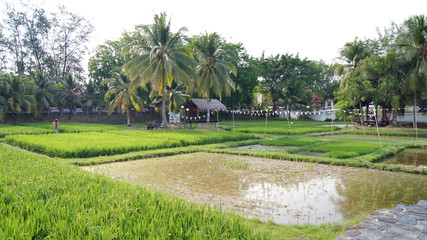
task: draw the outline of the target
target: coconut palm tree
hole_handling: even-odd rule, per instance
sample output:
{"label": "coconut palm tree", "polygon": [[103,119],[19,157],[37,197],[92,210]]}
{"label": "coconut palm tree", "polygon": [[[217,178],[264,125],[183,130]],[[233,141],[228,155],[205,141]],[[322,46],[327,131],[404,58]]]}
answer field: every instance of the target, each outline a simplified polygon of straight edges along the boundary
{"label": "coconut palm tree", "polygon": [[142,30],[142,35],[145,41],[144,44],[135,46],[131,52],[137,55],[124,66],[125,73],[129,75],[133,86],[140,85],[144,88],[149,81],[154,91],[161,93],[162,99],[162,128],[168,128],[166,113],[166,85],[171,86],[173,81],[179,83],[183,82],[189,85],[198,77],[194,74],[195,61],[190,56],[190,50],[183,45],[184,34],[185,28],[181,28],[174,34],[170,28],[170,20],[168,21],[164,12],[159,15],[155,15],[154,20],[154,24],[137,27]]}
{"label": "coconut palm tree", "polygon": [[105,100],[108,101],[112,96],[113,98],[109,104],[108,110],[108,114],[111,114],[114,109],[119,105],[122,113],[126,112],[127,120],[127,126],[132,126],[130,119],[129,107],[133,106],[137,111],[141,111],[142,107],[144,106],[143,102],[140,98],[136,93],[136,89],[132,87],[131,82],[128,76],[120,73],[114,72],[112,78],[105,79],[102,84],[108,84],[108,90],[105,96]]}
{"label": "coconut palm tree", "polygon": [[233,81],[230,77],[230,73],[237,75],[237,71],[236,66],[232,64],[232,59],[237,57],[232,51],[223,49],[223,39],[215,32],[210,34],[206,33],[200,36],[193,37],[191,44],[194,50],[197,63],[196,71],[199,76],[199,80],[197,86],[197,90],[199,94],[206,98],[207,104],[207,120],[206,124],[209,125],[210,117],[210,113],[209,100],[211,91],[221,99],[221,91],[224,90],[227,95],[231,95],[231,90],[235,90],[235,85]]}
{"label": "coconut palm tree", "polygon": [[60,86],[59,88],[58,95],[59,99],[63,102],[65,102],[65,105],[69,107],[70,111],[69,116],[69,118],[71,118],[73,110],[73,104],[76,103],[80,105],[81,108],[83,105],[81,99],[82,101],[83,90],[83,86],[77,83],[69,73],[64,81],[62,81]]}
{"label": "coconut palm tree", "polygon": [[409,67],[405,74],[403,85],[403,91],[413,96],[414,114],[414,128],[416,125],[416,115],[417,99],[423,94],[427,93],[426,84],[427,86],[427,18],[423,14],[418,16],[413,16],[404,22],[403,26],[397,38],[397,47],[402,54],[401,60]]}
{"label": "coconut palm tree", "polygon": [[44,108],[49,108],[54,103],[54,99],[56,91],[57,91],[56,86],[53,82],[48,80],[43,74],[42,72],[37,71],[34,77],[34,82],[36,86],[35,90],[34,91],[34,96],[37,102],[37,108],[36,115],[39,116],[42,112]]}
{"label": "coconut palm tree", "polygon": [[342,77],[341,84],[341,88],[344,88],[346,83],[350,78],[352,73],[360,64],[362,60],[368,57],[371,53],[370,46],[369,48],[368,43],[360,40],[356,37],[353,42],[347,42],[344,46],[340,51],[340,56],[338,59],[344,62],[344,64],[338,64],[335,70],[335,74]]}
{"label": "coconut palm tree", "polygon": [[[344,47],[340,51],[340,60],[344,62],[344,64],[338,64],[335,70],[335,75],[342,76],[340,84],[340,88],[342,91],[348,88],[351,80],[356,81],[359,79],[357,75],[361,75],[357,70],[360,65],[362,60],[370,56],[372,52],[371,46],[370,46],[368,41],[362,41],[357,38],[352,42],[347,42]],[[360,112],[362,110],[362,101],[359,95],[354,101],[359,103]],[[360,116],[360,120],[363,126],[363,116]],[[360,85],[358,82],[356,85]],[[368,110],[369,103],[367,107]]]}
{"label": "coconut palm tree", "polygon": [[30,113],[34,112],[37,104],[35,99],[32,93],[33,84],[24,76],[20,75],[15,75],[11,73],[2,76],[1,82],[0,93],[1,93],[0,100],[1,107],[0,114],[0,120],[3,121],[7,112],[10,110],[13,114],[20,113],[25,110],[26,112]]}

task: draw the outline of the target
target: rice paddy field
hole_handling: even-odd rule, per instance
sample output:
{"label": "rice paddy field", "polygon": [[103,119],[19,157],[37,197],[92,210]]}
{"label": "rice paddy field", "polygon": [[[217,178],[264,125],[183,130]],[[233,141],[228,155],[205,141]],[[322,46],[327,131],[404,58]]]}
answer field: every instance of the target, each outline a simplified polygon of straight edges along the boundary
{"label": "rice paddy field", "polygon": [[[268,121],[266,130],[264,121],[235,121],[221,122],[221,129],[212,131],[187,129],[150,131],[109,124],[61,123],[60,134],[55,134],[50,123],[29,123],[17,125],[0,125],[0,239],[256,239],[334,239],[371,212],[380,207],[390,208],[399,203],[413,204],[422,199],[427,199],[427,169],[424,158],[426,143],[425,138],[415,139],[414,129],[380,129],[381,143],[371,128],[358,129],[342,128],[342,124],[331,126],[331,122],[297,121]],[[366,195],[374,185],[376,190],[375,195]],[[382,196],[388,196],[382,203]]]}
{"label": "rice paddy field", "polygon": [[253,121],[235,121],[234,126],[232,121],[224,121],[222,124],[223,128],[228,131],[250,133],[263,133],[274,134],[289,135],[293,135],[324,132],[331,131],[335,131],[341,128],[334,126],[324,126],[328,124],[320,122],[312,121],[291,121],[291,122],[279,120],[273,120],[267,121],[267,128],[265,125],[265,121],[261,120],[255,120]]}

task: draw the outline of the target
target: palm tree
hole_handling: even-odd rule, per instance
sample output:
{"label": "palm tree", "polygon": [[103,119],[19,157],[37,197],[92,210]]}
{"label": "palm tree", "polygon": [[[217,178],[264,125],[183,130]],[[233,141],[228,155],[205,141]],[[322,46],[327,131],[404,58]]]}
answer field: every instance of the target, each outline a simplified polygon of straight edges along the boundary
{"label": "palm tree", "polygon": [[69,107],[70,109],[70,113],[69,117],[71,118],[73,110],[73,103],[76,102],[82,107],[83,105],[81,101],[82,97],[82,94],[83,86],[79,84],[73,79],[71,75],[68,75],[65,80],[66,81],[62,81],[62,85],[60,87],[58,94],[61,101],[65,102],[65,105]]}
{"label": "palm tree", "polygon": [[[356,74],[358,74],[357,70],[360,65],[362,60],[370,56],[372,52],[369,42],[360,40],[356,37],[353,42],[347,42],[344,47],[340,51],[340,58],[338,58],[346,63],[342,64],[338,64],[335,70],[335,75],[342,76],[340,85],[340,89],[343,90],[347,88],[352,78],[357,80]],[[360,111],[362,111],[362,102],[359,96],[357,101],[359,104]],[[360,120],[363,126],[363,116],[360,116]],[[367,107],[368,109],[369,103]]]}
{"label": "palm tree", "polygon": [[20,113],[24,110],[30,113],[34,112],[37,104],[32,92],[34,86],[25,76],[19,75],[15,75],[11,73],[2,76],[0,90],[1,95],[0,98],[0,120],[3,121],[7,112],[10,110],[13,114]]}
{"label": "palm tree", "polygon": [[232,58],[236,57],[232,51],[223,49],[223,42],[220,36],[215,32],[210,34],[206,33],[200,36],[193,38],[192,43],[197,61],[198,63],[196,69],[198,76],[199,74],[198,90],[201,95],[207,99],[207,120],[206,124],[209,125],[210,117],[210,113],[209,100],[211,91],[221,98],[221,91],[224,90],[227,95],[231,95],[231,90],[235,90],[235,85],[230,77],[230,73],[237,75],[237,71],[236,66],[232,64]]}
{"label": "palm tree", "polygon": [[171,86],[174,80],[178,83],[185,82],[188,86],[197,77],[194,73],[195,61],[189,56],[190,52],[183,44],[183,33],[186,29],[181,27],[176,33],[172,33],[170,27],[170,20],[168,21],[164,12],[159,15],[155,15],[154,20],[154,24],[139,26],[142,29],[145,42],[143,45],[136,46],[131,50],[138,55],[124,66],[125,73],[129,75],[133,86],[140,85],[144,88],[149,81],[154,91],[161,93],[162,99],[162,128],[168,128],[166,113],[166,85]]}
{"label": "palm tree", "polygon": [[[165,101],[168,107],[169,112],[171,112],[175,111],[181,107],[188,99],[191,95],[186,94],[187,87],[181,83],[179,84],[174,84],[171,88],[167,88],[166,91],[166,99]],[[156,99],[157,97],[155,92],[152,92],[151,99]]]}
{"label": "palm tree", "polygon": [[36,86],[35,90],[34,91],[34,96],[37,102],[37,109],[36,113],[39,117],[44,108],[49,108],[54,102],[54,97],[55,93],[57,90],[55,86],[56,86],[53,82],[48,80],[43,74],[42,72],[37,71],[34,77],[34,82]]}
{"label": "palm tree", "polygon": [[356,37],[353,42],[347,42],[344,46],[340,51],[340,55],[339,60],[340,60],[346,63],[342,64],[338,64],[335,70],[335,74],[342,77],[341,84],[341,88],[344,88],[346,83],[350,78],[352,73],[360,64],[362,60],[368,57],[371,53],[370,46],[369,48],[368,43],[360,40]]}
{"label": "palm tree", "polygon": [[416,116],[417,98],[427,92],[427,88],[425,86],[427,83],[427,19],[423,14],[418,16],[413,16],[404,22],[403,27],[397,38],[397,47],[401,50],[403,63],[408,66],[408,70],[405,74],[403,85],[403,90],[413,96],[414,110],[414,127],[416,127]]}
{"label": "palm tree", "polygon": [[143,106],[143,102],[137,94],[135,90],[132,86],[128,76],[115,72],[113,74],[113,78],[106,79],[102,82],[105,84],[108,84],[108,90],[105,96],[105,100],[109,100],[113,95],[113,99],[110,101],[108,109],[108,114],[111,114],[114,109],[118,106],[120,106],[122,113],[126,112],[127,120],[127,126],[132,126],[130,120],[129,107],[132,106],[138,111],[142,111],[141,110]]}

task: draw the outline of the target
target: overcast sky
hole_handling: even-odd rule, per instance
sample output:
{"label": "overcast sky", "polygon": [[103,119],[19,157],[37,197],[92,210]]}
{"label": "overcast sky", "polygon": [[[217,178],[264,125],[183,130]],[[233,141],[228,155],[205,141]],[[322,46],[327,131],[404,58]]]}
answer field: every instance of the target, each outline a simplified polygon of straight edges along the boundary
{"label": "overcast sky", "polygon": [[401,23],[410,16],[427,13],[427,0],[351,0],[294,0],[290,1],[268,0],[247,1],[239,0],[156,0],[152,1],[138,0],[31,0],[31,3],[42,6],[49,12],[54,11],[59,4],[63,4],[70,10],[79,14],[92,22],[95,28],[89,46],[91,50],[108,40],[115,40],[120,37],[123,30],[132,31],[135,25],[153,23],[154,14],[165,11],[171,19],[172,28],[176,30],[180,27],[184,26],[188,28],[188,35],[198,34],[204,32],[218,32],[230,42],[242,42],[251,56],[258,57],[265,51],[266,55],[291,53],[313,60],[323,60],[330,64],[338,55],[338,51],[346,42],[353,41],[356,36],[360,38],[375,38],[377,27],[382,28],[390,26],[391,22]]}

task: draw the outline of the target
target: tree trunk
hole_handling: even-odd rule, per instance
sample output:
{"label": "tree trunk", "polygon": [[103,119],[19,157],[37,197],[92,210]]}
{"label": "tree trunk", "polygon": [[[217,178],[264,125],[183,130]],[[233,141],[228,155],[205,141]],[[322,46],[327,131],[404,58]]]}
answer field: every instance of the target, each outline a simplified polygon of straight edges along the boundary
{"label": "tree trunk", "polygon": [[416,128],[416,123],[417,125],[416,120],[416,107],[417,103],[416,98],[416,94],[414,94],[413,103],[414,103],[413,106],[414,104],[413,109],[413,127]]}
{"label": "tree trunk", "polygon": [[363,126],[364,125],[363,118],[363,110],[362,105],[360,100],[359,99],[360,114],[358,114],[359,116],[360,122],[361,120],[361,125]]}
{"label": "tree trunk", "polygon": [[166,114],[166,108],[165,101],[166,97],[165,80],[164,71],[162,71],[162,123],[161,127],[164,128],[168,128],[168,126]]}
{"label": "tree trunk", "polygon": [[210,120],[210,110],[209,101],[209,97],[207,97],[207,119],[206,124],[208,127]]}
{"label": "tree trunk", "polygon": [[127,108],[126,111],[127,121],[127,125],[128,127],[132,126],[130,119],[129,108]]}
{"label": "tree trunk", "polygon": [[395,127],[397,126],[397,117],[398,111],[397,113],[397,108],[394,108],[392,111],[392,126]]}

